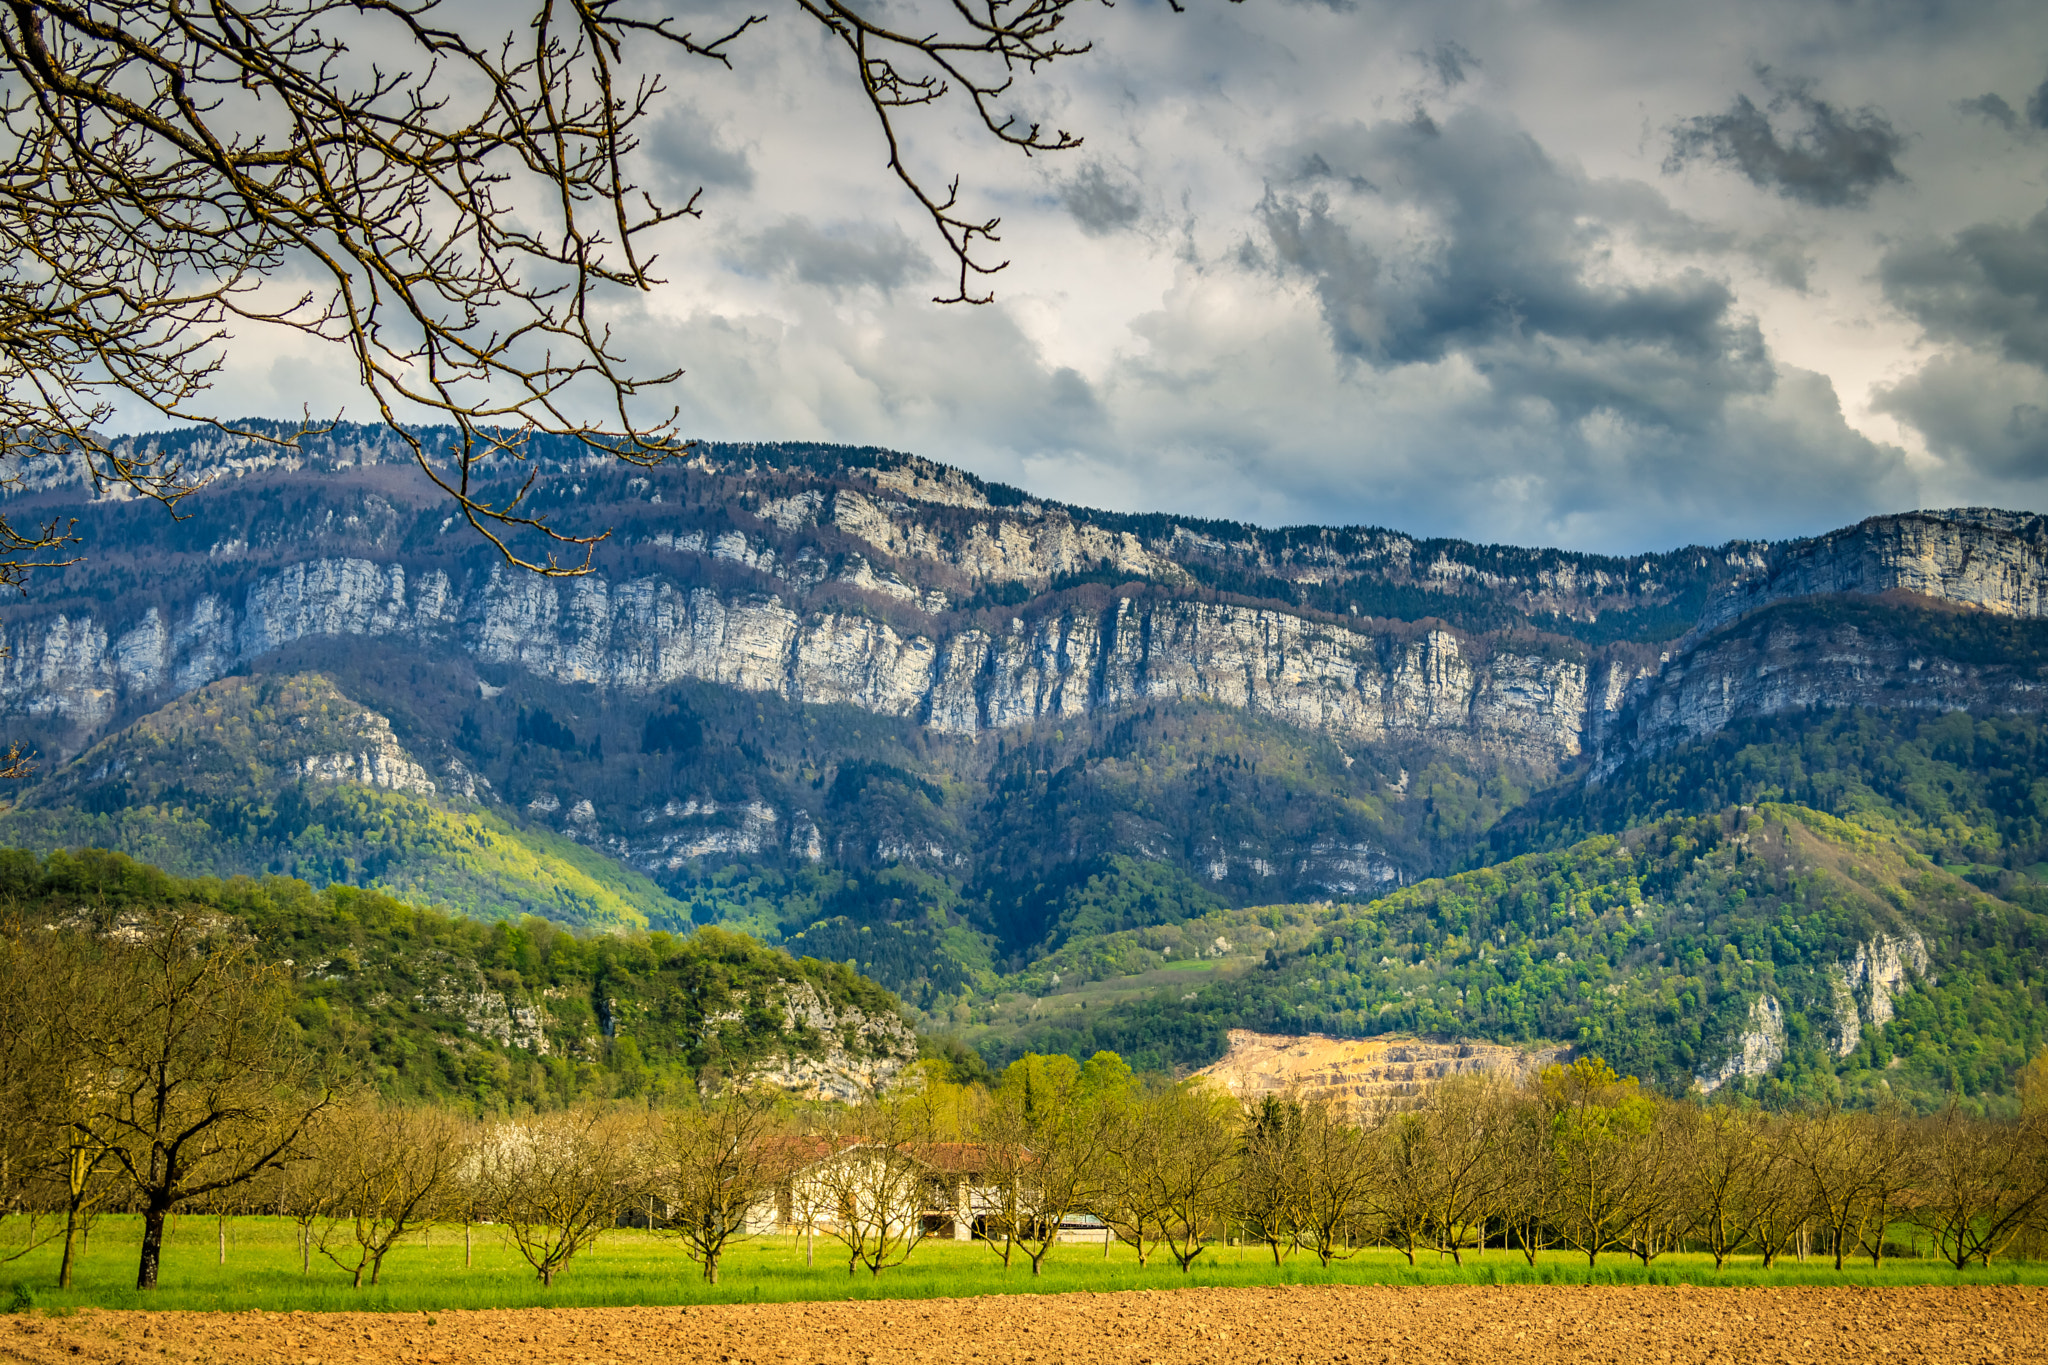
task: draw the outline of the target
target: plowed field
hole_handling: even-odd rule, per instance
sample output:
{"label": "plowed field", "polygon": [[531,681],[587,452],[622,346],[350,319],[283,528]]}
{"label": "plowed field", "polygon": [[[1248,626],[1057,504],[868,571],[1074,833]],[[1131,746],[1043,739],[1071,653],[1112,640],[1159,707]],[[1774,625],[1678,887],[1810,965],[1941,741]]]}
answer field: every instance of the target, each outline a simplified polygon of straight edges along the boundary
{"label": "plowed field", "polygon": [[519,1310],[417,1314],[123,1313],[91,1311],[64,1318],[19,1315],[0,1324],[0,1360],[35,1362],[270,1362],[496,1363],[702,1362],[706,1365],[1185,1365],[1195,1362],[1415,1362],[1419,1365],[1706,1362],[2027,1362],[2048,1360],[2048,1293],[2038,1288],[1752,1289],[1509,1286],[1501,1287],[1304,1287],[675,1308]]}

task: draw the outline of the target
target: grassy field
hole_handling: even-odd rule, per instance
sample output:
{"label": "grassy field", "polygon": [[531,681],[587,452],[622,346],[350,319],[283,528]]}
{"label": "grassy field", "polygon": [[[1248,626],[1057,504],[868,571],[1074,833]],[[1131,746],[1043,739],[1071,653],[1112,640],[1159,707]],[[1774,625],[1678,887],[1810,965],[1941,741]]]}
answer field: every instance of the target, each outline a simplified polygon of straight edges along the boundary
{"label": "grassy field", "polygon": [[1187,1275],[1163,1255],[1141,1269],[1128,1248],[1070,1245],[1057,1249],[1036,1281],[1021,1255],[1007,1271],[986,1247],[928,1240],[905,1264],[873,1278],[864,1271],[850,1278],[830,1239],[819,1238],[814,1267],[788,1236],[739,1243],[727,1258],[719,1286],[707,1286],[671,1240],[626,1228],[608,1235],[544,1290],[518,1255],[486,1226],[474,1229],[473,1264],[465,1268],[462,1228],[440,1226],[393,1252],[379,1287],[352,1291],[346,1274],[316,1256],[310,1274],[299,1272],[294,1227],[289,1221],[254,1217],[229,1219],[226,1265],[220,1264],[215,1222],[206,1216],[179,1219],[168,1238],[159,1290],[145,1296],[132,1289],[141,1226],[133,1217],[107,1217],[96,1227],[71,1292],[54,1290],[58,1254],[48,1247],[0,1267],[0,1306],[54,1310],[85,1307],[284,1311],[358,1309],[410,1312],[532,1306],[587,1306],[975,1296],[982,1294],[1163,1289],[1194,1285],[1329,1284],[1568,1283],[1781,1285],[2048,1284],[2048,1261],[2009,1262],[1958,1274],[1937,1260],[1892,1261],[1875,1273],[1865,1264],[1838,1274],[1824,1260],[1788,1261],[1765,1273],[1754,1258],[1742,1258],[1717,1275],[1706,1257],[1671,1254],[1645,1268],[1621,1256],[1604,1256],[1593,1270],[1569,1253],[1546,1253],[1532,1270],[1518,1252],[1468,1253],[1462,1268],[1428,1255],[1412,1268],[1397,1251],[1370,1249],[1325,1270],[1308,1254],[1296,1254],[1276,1268],[1264,1248],[1213,1246]]}

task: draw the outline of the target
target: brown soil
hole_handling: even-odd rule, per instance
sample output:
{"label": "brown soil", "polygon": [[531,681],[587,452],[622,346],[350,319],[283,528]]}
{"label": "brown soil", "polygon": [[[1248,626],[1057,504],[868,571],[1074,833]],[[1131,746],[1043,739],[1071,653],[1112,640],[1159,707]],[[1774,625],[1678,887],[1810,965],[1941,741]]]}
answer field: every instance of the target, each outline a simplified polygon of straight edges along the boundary
{"label": "brown soil", "polygon": [[1656,1365],[1684,1362],[1928,1362],[1932,1365],[2048,1360],[2048,1293],[2036,1288],[1726,1289],[1521,1287],[1210,1288],[1178,1291],[911,1301],[698,1307],[448,1312],[431,1325],[423,1314],[87,1313],[68,1318],[17,1317],[0,1324],[0,1360],[35,1362],[289,1362],[398,1364],[703,1362],[707,1365],[1176,1365],[1340,1361],[1372,1365],[1564,1365],[1568,1362]]}

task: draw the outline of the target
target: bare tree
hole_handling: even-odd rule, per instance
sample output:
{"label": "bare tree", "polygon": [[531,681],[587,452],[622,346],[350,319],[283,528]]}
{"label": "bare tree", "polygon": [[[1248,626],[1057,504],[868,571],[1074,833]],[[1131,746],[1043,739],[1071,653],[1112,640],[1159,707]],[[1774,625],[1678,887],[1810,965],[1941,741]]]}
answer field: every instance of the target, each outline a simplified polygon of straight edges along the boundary
{"label": "bare tree", "polygon": [[1550,1104],[1541,1086],[1526,1088],[1511,1097],[1503,1128],[1501,1205],[1505,1223],[1514,1236],[1527,1263],[1534,1267],[1544,1249],[1564,1196]]}
{"label": "bare tree", "polygon": [[1483,1242],[1485,1224],[1498,1199],[1504,1102],[1498,1082],[1488,1075],[1446,1079],[1431,1089],[1422,1112],[1426,1164],[1424,1190],[1428,1229],[1440,1257],[1447,1252],[1462,1266],[1462,1250]]}
{"label": "bare tree", "polygon": [[1231,1213],[1246,1237],[1267,1247],[1277,1267],[1307,1222],[1306,1205],[1310,1172],[1307,1151],[1306,1115],[1299,1095],[1291,1091],[1283,1095],[1269,1095],[1245,1107],[1240,1119],[1238,1148],[1231,1184]]}
{"label": "bare tree", "polygon": [[619,1114],[593,1109],[551,1112],[503,1123],[482,1136],[476,1151],[473,1177],[483,1207],[546,1286],[582,1251],[613,1226],[618,1213],[639,1191],[639,1174],[629,1121]]}
{"label": "bare tree", "polygon": [[285,1162],[332,1097],[297,1046],[284,969],[260,961],[251,942],[193,912],[167,908],[92,941],[98,1008],[65,1021],[96,1081],[82,1093],[71,1125],[111,1154],[144,1218],[137,1288],[156,1286],[165,1220],[177,1207],[242,1187]]}
{"label": "bare tree", "polygon": [[1756,1143],[1756,1162],[1743,1195],[1743,1219],[1751,1242],[1760,1254],[1764,1269],[1770,1269],[1803,1232],[1808,1214],[1808,1206],[1789,1129],[1793,1120],[1762,1113],[1746,1115]]}
{"label": "bare tree", "polygon": [[1432,1226],[1434,1165],[1427,1122],[1420,1113],[1389,1108],[1382,1109],[1372,1129],[1376,1169],[1369,1196],[1374,1214],[1384,1236],[1414,1265],[1418,1248],[1427,1243]]}
{"label": "bare tree", "polygon": [[1212,1238],[1227,1205],[1232,1153],[1236,1143],[1229,1101],[1197,1083],[1186,1083],[1157,1091],[1145,1108],[1155,1140],[1153,1156],[1146,1169],[1157,1191],[1162,1239],[1185,1274]]}
{"label": "bare tree", "polygon": [[311,1234],[314,1249],[351,1275],[352,1287],[380,1284],[382,1263],[397,1243],[455,1205],[459,1173],[470,1155],[467,1131],[453,1113],[436,1107],[401,1107],[366,1096],[332,1110],[311,1134],[312,1174],[320,1192],[312,1202],[319,1228]]}
{"label": "bare tree", "polygon": [[1677,1245],[1692,1214],[1682,1201],[1688,1148],[1685,1112],[1678,1106],[1661,1103],[1654,1105],[1650,1125],[1637,1147],[1636,1158],[1642,1169],[1638,1198],[1622,1246],[1645,1266]]}
{"label": "bare tree", "polygon": [[1809,1215],[1826,1233],[1835,1268],[1839,1271],[1868,1214],[1873,1161],[1867,1128],[1859,1116],[1831,1105],[1793,1117],[1785,1127],[1785,1138],[1798,1176],[1803,1182]]}
{"label": "bare tree", "polygon": [[70,1124],[78,1091],[88,1075],[73,1031],[66,1027],[66,1006],[89,1007],[89,1001],[73,993],[87,982],[79,971],[72,937],[10,915],[0,923],[0,1262],[16,1260],[62,1234],[66,1241],[62,1267],[67,1285],[71,1259],[71,1220],[52,1220],[53,1186],[73,1174],[68,1157],[76,1133]]}
{"label": "bare tree", "polygon": [[956,1164],[956,1216],[971,1219],[975,1231],[1007,1267],[1016,1251],[1027,1255],[1034,1277],[1040,1276],[1068,1218],[1088,1206],[1099,1184],[1103,1136],[1099,1099],[1083,1087],[1081,1066],[1069,1057],[1030,1055],[1009,1065],[993,1092],[977,1092],[966,1102],[966,1135],[970,1140]]}
{"label": "bare tree", "polygon": [[[179,465],[123,452],[98,432],[123,395],[173,418],[220,424],[207,402],[229,334],[278,327],[344,348],[375,409],[464,518],[513,561],[545,573],[585,572],[596,536],[555,532],[529,508],[530,477],[495,493],[483,481],[491,459],[519,460],[527,432],[563,433],[624,461],[651,463],[681,448],[668,421],[641,422],[634,401],[677,376],[636,372],[605,325],[605,304],[658,285],[650,234],[697,213],[698,197],[662,206],[635,181],[640,129],[662,92],[660,73],[686,57],[728,65],[733,45],[763,14],[703,38],[620,0],[542,2],[524,22],[463,26],[432,0],[251,0],[238,4],[123,4],[113,0],[36,0],[0,10],[0,240],[13,267],[0,291],[0,457],[83,457],[92,476],[174,504],[196,486]],[[903,122],[916,110],[959,101],[991,139],[1029,154],[1073,148],[1080,139],[1008,111],[1015,76],[1086,50],[1061,35],[1076,0],[999,0],[918,14],[852,0],[795,0],[836,41],[879,124],[888,167],[927,214],[958,269],[949,301],[986,302],[969,284],[1004,267],[984,254],[999,224],[966,211],[956,177],[943,189],[907,155]],[[59,559],[68,527],[0,528],[0,582]],[[431,449],[406,420],[451,422],[458,433],[448,449]],[[546,554],[527,558],[510,541],[520,531],[553,542]]]}
{"label": "bare tree", "polygon": [[1716,1270],[1753,1238],[1752,1221],[1758,1207],[1757,1196],[1763,1183],[1783,1179],[1783,1170],[1773,1160],[1776,1148],[1753,1117],[1729,1106],[1688,1106],[1679,1111],[1679,1142],[1674,1145],[1680,1182],[1678,1205],[1685,1214],[1682,1231],[1714,1258]]}
{"label": "bare tree", "polygon": [[2035,1109],[2013,1125],[1997,1125],[1965,1114],[1953,1100],[1940,1116],[1924,1125],[1918,1135],[1925,1162],[1913,1217],[1934,1239],[1941,1256],[1960,1271],[1974,1260],[1988,1266],[1993,1256],[2006,1250],[2048,1205],[2048,1112]]}
{"label": "bare tree", "polygon": [[1345,1105],[1327,1096],[1313,1096],[1302,1103],[1298,1149],[1304,1167],[1297,1215],[1297,1229],[1312,1245],[1325,1268],[1334,1260],[1349,1256],[1357,1245],[1357,1225],[1368,1213],[1368,1192],[1374,1176],[1373,1144],[1367,1134],[1349,1120]]}
{"label": "bare tree", "polygon": [[1035,1119],[1032,1082],[1015,1087],[1003,1087],[994,1092],[978,1091],[966,1101],[964,1122],[974,1158],[966,1164],[976,1167],[981,1180],[979,1196],[969,1196],[964,1188],[970,1173],[953,1171],[955,1219],[967,1219],[971,1231],[1008,1269],[1035,1217],[1030,1140]]}
{"label": "bare tree", "polygon": [[1861,1145],[1865,1168],[1864,1218],[1856,1226],[1856,1241],[1875,1266],[1883,1264],[1890,1228],[1917,1199],[1925,1168],[1925,1155],[1914,1127],[1895,1102],[1888,1101],[1862,1117],[1863,1139]]}
{"label": "bare tree", "polygon": [[717,1098],[669,1111],[653,1133],[645,1158],[649,1190],[664,1206],[661,1230],[674,1237],[708,1283],[717,1284],[721,1260],[730,1244],[747,1233],[749,1216],[772,1189],[780,1172],[777,1113],[770,1096],[733,1086]]}
{"label": "bare tree", "polygon": [[827,1129],[828,1153],[808,1176],[820,1186],[833,1214],[824,1229],[847,1249],[849,1277],[864,1266],[875,1276],[908,1260],[927,1234],[924,1213],[947,1196],[925,1154],[931,1138],[915,1105],[889,1100],[870,1100],[839,1116]]}
{"label": "bare tree", "polygon": [[1657,1102],[1641,1092],[1635,1080],[1620,1078],[1602,1059],[1591,1057],[1546,1069],[1540,1080],[1550,1111],[1558,1168],[1557,1230],[1564,1242],[1587,1256],[1591,1267],[1601,1252],[1625,1247],[1631,1232],[1661,1194],[1659,1164],[1652,1134],[1657,1118]]}

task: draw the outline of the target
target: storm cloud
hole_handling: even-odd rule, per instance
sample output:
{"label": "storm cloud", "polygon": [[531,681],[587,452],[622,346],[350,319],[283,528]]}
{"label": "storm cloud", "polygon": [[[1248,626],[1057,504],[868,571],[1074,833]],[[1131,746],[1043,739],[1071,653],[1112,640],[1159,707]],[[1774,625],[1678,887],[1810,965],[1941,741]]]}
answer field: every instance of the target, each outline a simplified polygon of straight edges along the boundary
{"label": "storm cloud", "polygon": [[[671,64],[634,173],[668,203],[704,186],[703,213],[657,233],[659,288],[602,301],[603,319],[635,370],[684,375],[646,404],[705,438],[845,441],[913,450],[1065,501],[1268,522],[1361,522],[1432,534],[1621,551],[1822,531],[1877,511],[1971,503],[2048,509],[2048,246],[2043,239],[2048,9],[2038,2],[1787,6],[1779,0],[1532,5],[1504,0],[1285,0],[1279,5],[1077,6],[1062,33],[1089,55],[1017,76],[996,111],[1086,137],[1077,152],[1028,156],[995,144],[957,101],[904,110],[898,151],[941,197],[957,172],[960,216],[994,227],[987,307],[938,307],[952,263],[928,212],[903,187],[845,56],[793,14],[751,28],[722,64]],[[359,408],[347,369],[290,337],[225,351],[223,408],[278,414]],[[700,32],[727,31],[752,12],[735,0],[676,0]],[[950,0],[888,0],[893,23],[951,23]]]}
{"label": "storm cloud", "polygon": [[670,106],[652,125],[646,139],[646,149],[670,192],[687,195],[703,187],[752,188],[754,173],[744,152],[729,145],[720,129],[691,104],[680,101]]}
{"label": "storm cloud", "polygon": [[1061,200],[1081,230],[1092,236],[1101,236],[1135,226],[1143,213],[1139,188],[1127,179],[1113,176],[1100,163],[1092,162],[1083,167],[1062,186]]}
{"label": "storm cloud", "polygon": [[1729,284],[1694,267],[1648,272],[1641,278],[1616,277],[1615,251],[1646,215],[1658,234],[1671,230],[1660,202],[1595,182],[1551,158],[1525,131],[1494,115],[1468,109],[1437,123],[1408,120],[1333,130],[1282,154],[1302,169],[1287,192],[1269,195],[1260,214],[1276,265],[1311,279],[1336,348],[1379,369],[1465,356],[1502,398],[1534,398],[1575,419],[1603,409],[1656,425],[1693,425],[1733,394],[1764,392],[1775,378],[1753,319],[1740,315]]}
{"label": "storm cloud", "polygon": [[759,232],[747,235],[728,254],[728,264],[737,271],[784,276],[837,293],[864,288],[890,292],[932,265],[929,257],[899,226],[860,222],[817,225],[805,218],[792,216]]}
{"label": "storm cloud", "polygon": [[1893,251],[1883,259],[1880,274],[1887,299],[1914,319],[1933,337],[1989,347],[2007,358],[2048,369],[2048,209],[2023,224],[1978,224],[1945,241],[1925,242]]}
{"label": "storm cloud", "polygon": [[1665,169],[1673,173],[1690,163],[1703,161],[1732,167],[1759,187],[1816,207],[1864,207],[1877,187],[1906,180],[1896,163],[1907,141],[1881,112],[1868,106],[1848,112],[1815,95],[1807,82],[1782,83],[1762,109],[1740,94],[1725,112],[1688,118],[1673,128]]}

